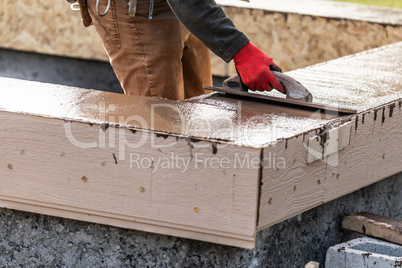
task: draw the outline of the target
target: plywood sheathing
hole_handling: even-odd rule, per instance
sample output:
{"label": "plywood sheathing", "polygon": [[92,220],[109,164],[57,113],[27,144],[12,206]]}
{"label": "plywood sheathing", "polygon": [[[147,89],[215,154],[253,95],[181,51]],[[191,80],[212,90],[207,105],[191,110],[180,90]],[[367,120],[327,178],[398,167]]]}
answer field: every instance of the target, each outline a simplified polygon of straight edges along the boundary
{"label": "plywood sheathing", "polygon": [[[235,1],[220,1],[228,15],[240,29],[246,33],[254,43],[270,56],[286,71],[306,66],[388,44],[402,40],[402,10],[387,9],[376,7],[368,7],[346,3],[338,3],[330,1],[285,1],[261,0],[239,6]],[[80,20],[80,12],[71,12],[68,1],[37,0],[25,1],[3,0],[0,12],[0,25],[3,29],[0,33],[0,47],[5,48],[55,55],[108,61],[101,42],[93,27],[84,28]],[[233,65],[228,65],[216,56],[212,56],[213,70],[214,75],[225,76],[234,73]]]}
{"label": "plywood sheathing", "polygon": [[46,54],[98,60],[108,61],[101,42],[93,27],[85,28],[81,21],[80,12],[71,12],[70,5],[67,1],[37,0],[26,1],[2,0],[0,14],[0,23],[2,31],[0,33],[0,47],[5,48]]}
{"label": "plywood sheathing", "polygon": [[[284,1],[256,0],[250,4],[230,1],[220,1],[225,11],[239,29],[245,32],[252,42],[273,58],[277,64],[287,71],[338,58],[396,42],[402,40],[402,10],[328,1]],[[214,68],[214,74],[224,76],[235,74],[234,64],[227,65],[215,56],[211,56]]]}
{"label": "plywood sheathing", "polygon": [[344,2],[315,0],[283,0],[279,2],[272,0],[254,0],[249,3],[245,3],[237,1],[227,0],[216,0],[217,3],[223,6],[228,6],[262,10],[275,12],[286,13],[301,14],[319,17],[325,17],[332,18],[356,20],[372,22],[384,24],[391,24],[402,25],[402,19],[400,13],[400,9],[382,7],[356,4]]}

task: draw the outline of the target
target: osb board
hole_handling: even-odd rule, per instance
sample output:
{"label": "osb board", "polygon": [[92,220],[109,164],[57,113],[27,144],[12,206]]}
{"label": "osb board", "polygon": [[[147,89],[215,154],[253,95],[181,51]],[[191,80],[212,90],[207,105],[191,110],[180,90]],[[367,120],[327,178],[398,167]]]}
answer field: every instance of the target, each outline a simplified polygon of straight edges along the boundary
{"label": "osb board", "polygon": [[386,24],[402,25],[401,9],[374,6],[335,1],[319,0],[284,0],[280,1],[270,0],[254,0],[249,3],[229,0],[216,0],[217,3],[224,6],[231,6],[244,8],[257,9],[274,12],[301,14],[322,17],[356,20]]}
{"label": "osb board", "polygon": [[[402,11],[396,10],[386,10],[377,7],[369,9],[347,3],[333,3],[329,1],[295,1],[279,2],[263,0],[247,3],[242,7],[232,7],[237,5],[235,1],[227,2],[220,2],[228,15],[234,22],[238,28],[245,32],[252,42],[273,58],[285,71],[291,70],[362,51],[379,46],[396,42],[402,39],[402,30],[401,23]],[[21,1],[3,0],[0,12],[0,26],[4,29],[0,33],[0,47],[56,55],[108,61],[101,42],[93,27],[84,28],[81,22],[79,13],[71,12],[68,2],[64,0],[60,1],[43,0]],[[235,73],[233,64],[228,65],[216,56],[212,56],[213,74],[223,76]]]}
{"label": "osb board", "polygon": [[[261,7],[257,4],[245,4],[240,7],[223,6],[225,11],[239,29],[246,33],[252,42],[272,58],[284,71],[288,71],[352,54],[400,41],[402,40],[402,10],[391,10],[374,7],[370,11],[363,8],[352,16],[348,12],[350,3],[342,3],[341,7],[333,8],[334,1],[271,1],[261,0],[265,3]],[[224,63],[217,57],[212,54],[212,60],[214,68],[214,74],[224,76],[236,74],[233,62],[228,65]],[[309,9],[312,5],[321,12],[313,12]],[[385,22],[383,23],[376,22],[377,19]],[[375,16],[376,12],[380,13]]]}
{"label": "osb board", "polygon": [[261,152],[257,149],[223,146],[204,141],[157,134],[153,132],[103,126],[60,119],[34,116],[2,111],[0,115],[1,124],[0,139],[2,139],[0,161],[0,205],[4,207],[42,213],[57,216],[84,220],[147,231],[248,248],[254,248],[257,208],[259,163],[251,166],[242,163],[246,158],[259,162]]}
{"label": "osb board", "polygon": [[105,53],[100,39],[96,33],[93,27],[86,28],[82,25],[80,13],[71,11],[69,3],[65,0],[60,1],[44,0],[32,0],[28,1],[20,0],[1,0],[0,19],[0,47],[18,50],[48,54],[90,59],[103,60],[107,61],[108,59]]}

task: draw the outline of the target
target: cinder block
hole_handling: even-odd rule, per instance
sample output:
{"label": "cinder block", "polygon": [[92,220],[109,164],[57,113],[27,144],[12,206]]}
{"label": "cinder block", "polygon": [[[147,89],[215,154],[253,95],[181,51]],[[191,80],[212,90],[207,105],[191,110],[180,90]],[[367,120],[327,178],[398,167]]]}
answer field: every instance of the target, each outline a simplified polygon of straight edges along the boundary
{"label": "cinder block", "polygon": [[326,257],[325,267],[328,268],[372,268],[370,267],[387,268],[402,267],[402,246],[395,244],[371,238],[366,237],[364,238],[355,239],[344,243],[338,244],[328,249]]}

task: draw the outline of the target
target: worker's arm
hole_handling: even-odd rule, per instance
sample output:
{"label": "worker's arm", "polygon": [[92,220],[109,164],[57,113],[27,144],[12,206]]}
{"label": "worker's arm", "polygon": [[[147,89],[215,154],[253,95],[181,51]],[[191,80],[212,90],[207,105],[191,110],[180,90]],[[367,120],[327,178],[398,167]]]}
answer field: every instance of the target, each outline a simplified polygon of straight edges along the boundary
{"label": "worker's arm", "polygon": [[232,22],[226,15],[220,7],[216,5],[215,1],[211,0],[167,0],[173,11],[183,24],[196,36],[212,51],[228,63],[233,57],[249,40],[246,35],[237,29]]}
{"label": "worker's arm", "polygon": [[183,24],[209,48],[213,52],[227,62],[234,58],[236,67],[244,84],[253,90],[272,90],[272,87],[284,92],[285,90],[279,81],[275,78],[270,70],[280,70],[280,68],[266,55],[256,47],[252,45],[246,35],[237,29],[221,8],[216,4],[214,0],[194,0],[190,1],[184,0],[167,0],[173,11]]}

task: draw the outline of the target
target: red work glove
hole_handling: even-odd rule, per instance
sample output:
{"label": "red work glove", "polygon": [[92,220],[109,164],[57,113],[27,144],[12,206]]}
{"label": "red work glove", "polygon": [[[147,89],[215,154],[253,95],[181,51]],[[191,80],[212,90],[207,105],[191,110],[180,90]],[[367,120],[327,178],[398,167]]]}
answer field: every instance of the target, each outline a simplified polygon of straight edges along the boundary
{"label": "red work glove", "polygon": [[237,70],[243,83],[252,90],[265,91],[270,91],[274,88],[284,93],[286,92],[283,86],[275,77],[271,71],[277,71],[282,72],[279,66],[276,65],[270,57],[269,57],[258,48],[249,42],[234,55],[233,59]]}

